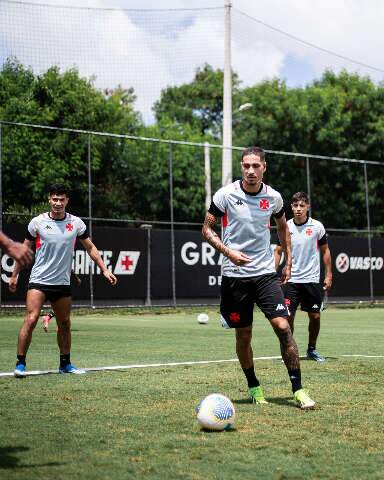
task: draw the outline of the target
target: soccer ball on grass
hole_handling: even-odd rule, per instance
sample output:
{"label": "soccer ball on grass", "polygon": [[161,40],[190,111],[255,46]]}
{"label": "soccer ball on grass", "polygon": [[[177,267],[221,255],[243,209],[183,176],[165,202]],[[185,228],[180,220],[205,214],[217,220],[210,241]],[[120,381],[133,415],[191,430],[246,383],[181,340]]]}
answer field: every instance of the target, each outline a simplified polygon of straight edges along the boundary
{"label": "soccer ball on grass", "polygon": [[197,320],[199,324],[207,324],[209,320],[209,316],[205,313],[201,313],[197,316]]}
{"label": "soccer ball on grass", "polygon": [[204,429],[217,431],[228,430],[235,427],[234,421],[235,419],[235,411],[234,406],[230,400],[225,396],[221,394],[214,393],[209,395],[202,400],[200,402],[196,409],[198,424]]}

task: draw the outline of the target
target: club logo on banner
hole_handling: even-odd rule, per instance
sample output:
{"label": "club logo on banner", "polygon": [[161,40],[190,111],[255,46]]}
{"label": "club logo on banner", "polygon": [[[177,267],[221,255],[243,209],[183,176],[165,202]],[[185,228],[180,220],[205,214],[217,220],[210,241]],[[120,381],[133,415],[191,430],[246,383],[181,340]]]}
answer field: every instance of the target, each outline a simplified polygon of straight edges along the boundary
{"label": "club logo on banner", "polygon": [[140,255],[140,251],[121,251],[120,253],[114,270],[114,274],[119,275],[134,275],[138,261]]}

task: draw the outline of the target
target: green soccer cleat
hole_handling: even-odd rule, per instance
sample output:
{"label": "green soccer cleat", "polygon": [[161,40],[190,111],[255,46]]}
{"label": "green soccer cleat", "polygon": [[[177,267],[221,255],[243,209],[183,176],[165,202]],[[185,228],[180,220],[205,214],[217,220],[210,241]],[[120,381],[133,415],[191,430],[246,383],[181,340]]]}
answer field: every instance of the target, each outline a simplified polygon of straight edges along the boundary
{"label": "green soccer cleat", "polygon": [[301,390],[297,390],[294,394],[294,399],[297,407],[304,410],[307,409],[313,409],[315,406],[315,402],[312,400],[304,389],[299,389]]}
{"label": "green soccer cleat", "polygon": [[249,393],[251,397],[253,403],[258,404],[267,404],[269,403],[265,400],[263,392],[261,386],[259,386],[255,387],[249,388]]}

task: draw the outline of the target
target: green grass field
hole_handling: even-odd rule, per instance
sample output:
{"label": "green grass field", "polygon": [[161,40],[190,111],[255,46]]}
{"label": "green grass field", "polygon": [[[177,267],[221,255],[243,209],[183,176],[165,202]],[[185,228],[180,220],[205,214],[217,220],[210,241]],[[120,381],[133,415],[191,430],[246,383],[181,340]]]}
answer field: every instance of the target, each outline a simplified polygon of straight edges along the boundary
{"label": "green grass field", "polygon": [[[323,315],[319,349],[329,359],[324,365],[302,360],[304,385],[318,404],[315,411],[302,412],[293,405],[289,382],[284,365],[278,360],[256,360],[256,370],[270,404],[261,408],[249,403],[245,381],[238,363],[158,367],[89,373],[81,376],[59,375],[30,376],[25,379],[0,378],[0,476],[2,480],[25,479],[54,480],[99,479],[280,479],[384,479],[384,358],[345,357],[341,355],[383,355],[384,333],[384,311],[380,309],[337,310],[329,308]],[[74,314],[72,360],[78,367],[85,367],[229,359],[234,358],[234,334],[219,327],[216,310],[209,311],[211,319],[208,325],[198,325],[195,311],[187,310],[159,315],[155,313],[135,315],[116,312],[87,315]],[[236,409],[237,431],[212,433],[200,431],[195,420],[195,408],[201,398],[212,392],[223,393],[232,399]],[[59,363],[53,324],[46,335],[38,325],[28,357],[28,370],[56,369]],[[11,372],[14,367],[16,339],[22,316],[0,316],[0,372]],[[267,321],[256,312],[253,344],[255,357],[279,355],[278,341]],[[307,321],[304,315],[298,313],[295,334],[301,353],[305,353]]]}

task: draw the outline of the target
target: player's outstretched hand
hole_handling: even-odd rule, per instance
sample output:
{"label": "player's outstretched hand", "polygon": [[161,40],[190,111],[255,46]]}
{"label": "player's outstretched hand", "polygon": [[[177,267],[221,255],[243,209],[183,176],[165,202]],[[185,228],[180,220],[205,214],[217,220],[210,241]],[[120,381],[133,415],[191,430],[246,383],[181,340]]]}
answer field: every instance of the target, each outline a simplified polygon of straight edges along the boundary
{"label": "player's outstretched hand", "polygon": [[23,267],[27,266],[32,262],[33,258],[33,253],[31,249],[26,245],[22,243],[16,242],[12,242],[10,246],[9,246],[7,250],[7,254],[19,263]]}
{"label": "player's outstretched hand", "polygon": [[106,278],[112,285],[116,285],[117,281],[117,278],[109,270],[105,270],[104,272],[103,270],[103,274]]}
{"label": "player's outstretched hand", "polygon": [[13,293],[15,293],[17,288],[18,277],[10,277],[9,280],[9,285],[8,283],[9,290]]}
{"label": "player's outstretched hand", "polygon": [[233,264],[240,266],[250,262],[252,259],[243,253],[239,251],[233,250],[231,250],[228,256],[228,257]]}

